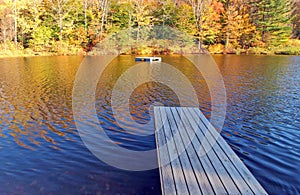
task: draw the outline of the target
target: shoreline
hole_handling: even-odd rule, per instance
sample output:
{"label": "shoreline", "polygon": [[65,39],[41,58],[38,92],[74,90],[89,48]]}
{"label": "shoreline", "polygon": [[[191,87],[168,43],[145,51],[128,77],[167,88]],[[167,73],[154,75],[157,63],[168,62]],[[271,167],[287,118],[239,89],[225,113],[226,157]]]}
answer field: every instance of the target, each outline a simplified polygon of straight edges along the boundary
{"label": "shoreline", "polygon": [[[0,55],[0,59],[7,58],[11,58],[36,57],[61,57],[66,56],[64,57],[79,56],[85,57],[88,56],[96,56],[98,55],[82,54],[74,54],[64,55],[53,53],[51,54],[33,55]],[[264,54],[246,53],[239,54],[233,53],[210,53],[208,54],[212,55],[235,56],[300,56],[300,54]],[[122,56],[131,55],[136,56],[134,55],[140,56],[144,55],[145,56],[152,56],[152,54],[119,54]],[[183,55],[181,54],[176,53],[173,53],[169,54],[161,54],[164,55]],[[206,55],[203,53],[199,54],[202,55]]]}

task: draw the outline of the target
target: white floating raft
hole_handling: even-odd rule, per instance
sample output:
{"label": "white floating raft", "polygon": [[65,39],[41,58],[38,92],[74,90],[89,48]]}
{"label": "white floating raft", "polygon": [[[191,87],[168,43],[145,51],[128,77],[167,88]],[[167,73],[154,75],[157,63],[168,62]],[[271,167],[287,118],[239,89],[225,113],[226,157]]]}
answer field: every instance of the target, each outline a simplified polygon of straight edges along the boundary
{"label": "white floating raft", "polygon": [[136,57],[135,60],[137,62],[161,62],[162,60],[162,58],[160,57]]}

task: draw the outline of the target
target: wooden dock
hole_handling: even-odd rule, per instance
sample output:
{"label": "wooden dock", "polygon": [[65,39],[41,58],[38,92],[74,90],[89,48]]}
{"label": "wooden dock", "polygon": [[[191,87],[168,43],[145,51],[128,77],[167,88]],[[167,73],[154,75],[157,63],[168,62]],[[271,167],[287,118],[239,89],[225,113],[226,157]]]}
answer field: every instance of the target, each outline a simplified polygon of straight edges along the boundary
{"label": "wooden dock", "polygon": [[[268,194],[243,163],[220,135],[209,122],[203,114],[198,108],[166,107],[154,107],[154,111],[156,134],[156,139],[158,158],[158,162],[160,166],[160,175],[162,194],[170,195],[201,194]],[[168,141],[167,147],[162,147]]]}

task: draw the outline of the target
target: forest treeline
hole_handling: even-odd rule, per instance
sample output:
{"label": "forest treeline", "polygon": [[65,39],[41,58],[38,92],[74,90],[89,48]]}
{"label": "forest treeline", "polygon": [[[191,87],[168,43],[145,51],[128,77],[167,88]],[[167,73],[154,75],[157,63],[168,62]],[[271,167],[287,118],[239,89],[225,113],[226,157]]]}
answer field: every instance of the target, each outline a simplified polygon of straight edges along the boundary
{"label": "forest treeline", "polygon": [[300,2],[292,0],[0,0],[0,55],[24,55],[57,54],[61,55],[84,54],[106,37],[123,29],[138,28],[151,28],[158,25],[168,26],[193,36],[198,44],[199,48],[205,48],[214,53],[246,53],[267,54],[271,53],[280,54],[300,54]]}

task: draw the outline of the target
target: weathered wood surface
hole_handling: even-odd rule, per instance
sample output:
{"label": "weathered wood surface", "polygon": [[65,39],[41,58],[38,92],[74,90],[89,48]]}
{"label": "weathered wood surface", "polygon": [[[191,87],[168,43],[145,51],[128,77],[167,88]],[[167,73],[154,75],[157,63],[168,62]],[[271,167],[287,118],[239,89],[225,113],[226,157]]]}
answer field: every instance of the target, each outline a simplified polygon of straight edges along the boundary
{"label": "weathered wood surface", "polygon": [[156,140],[161,182],[162,193],[167,195],[184,194],[267,194],[267,193],[243,163],[220,135],[209,122],[203,114],[198,108],[168,107],[154,107],[154,111],[156,135]]}

